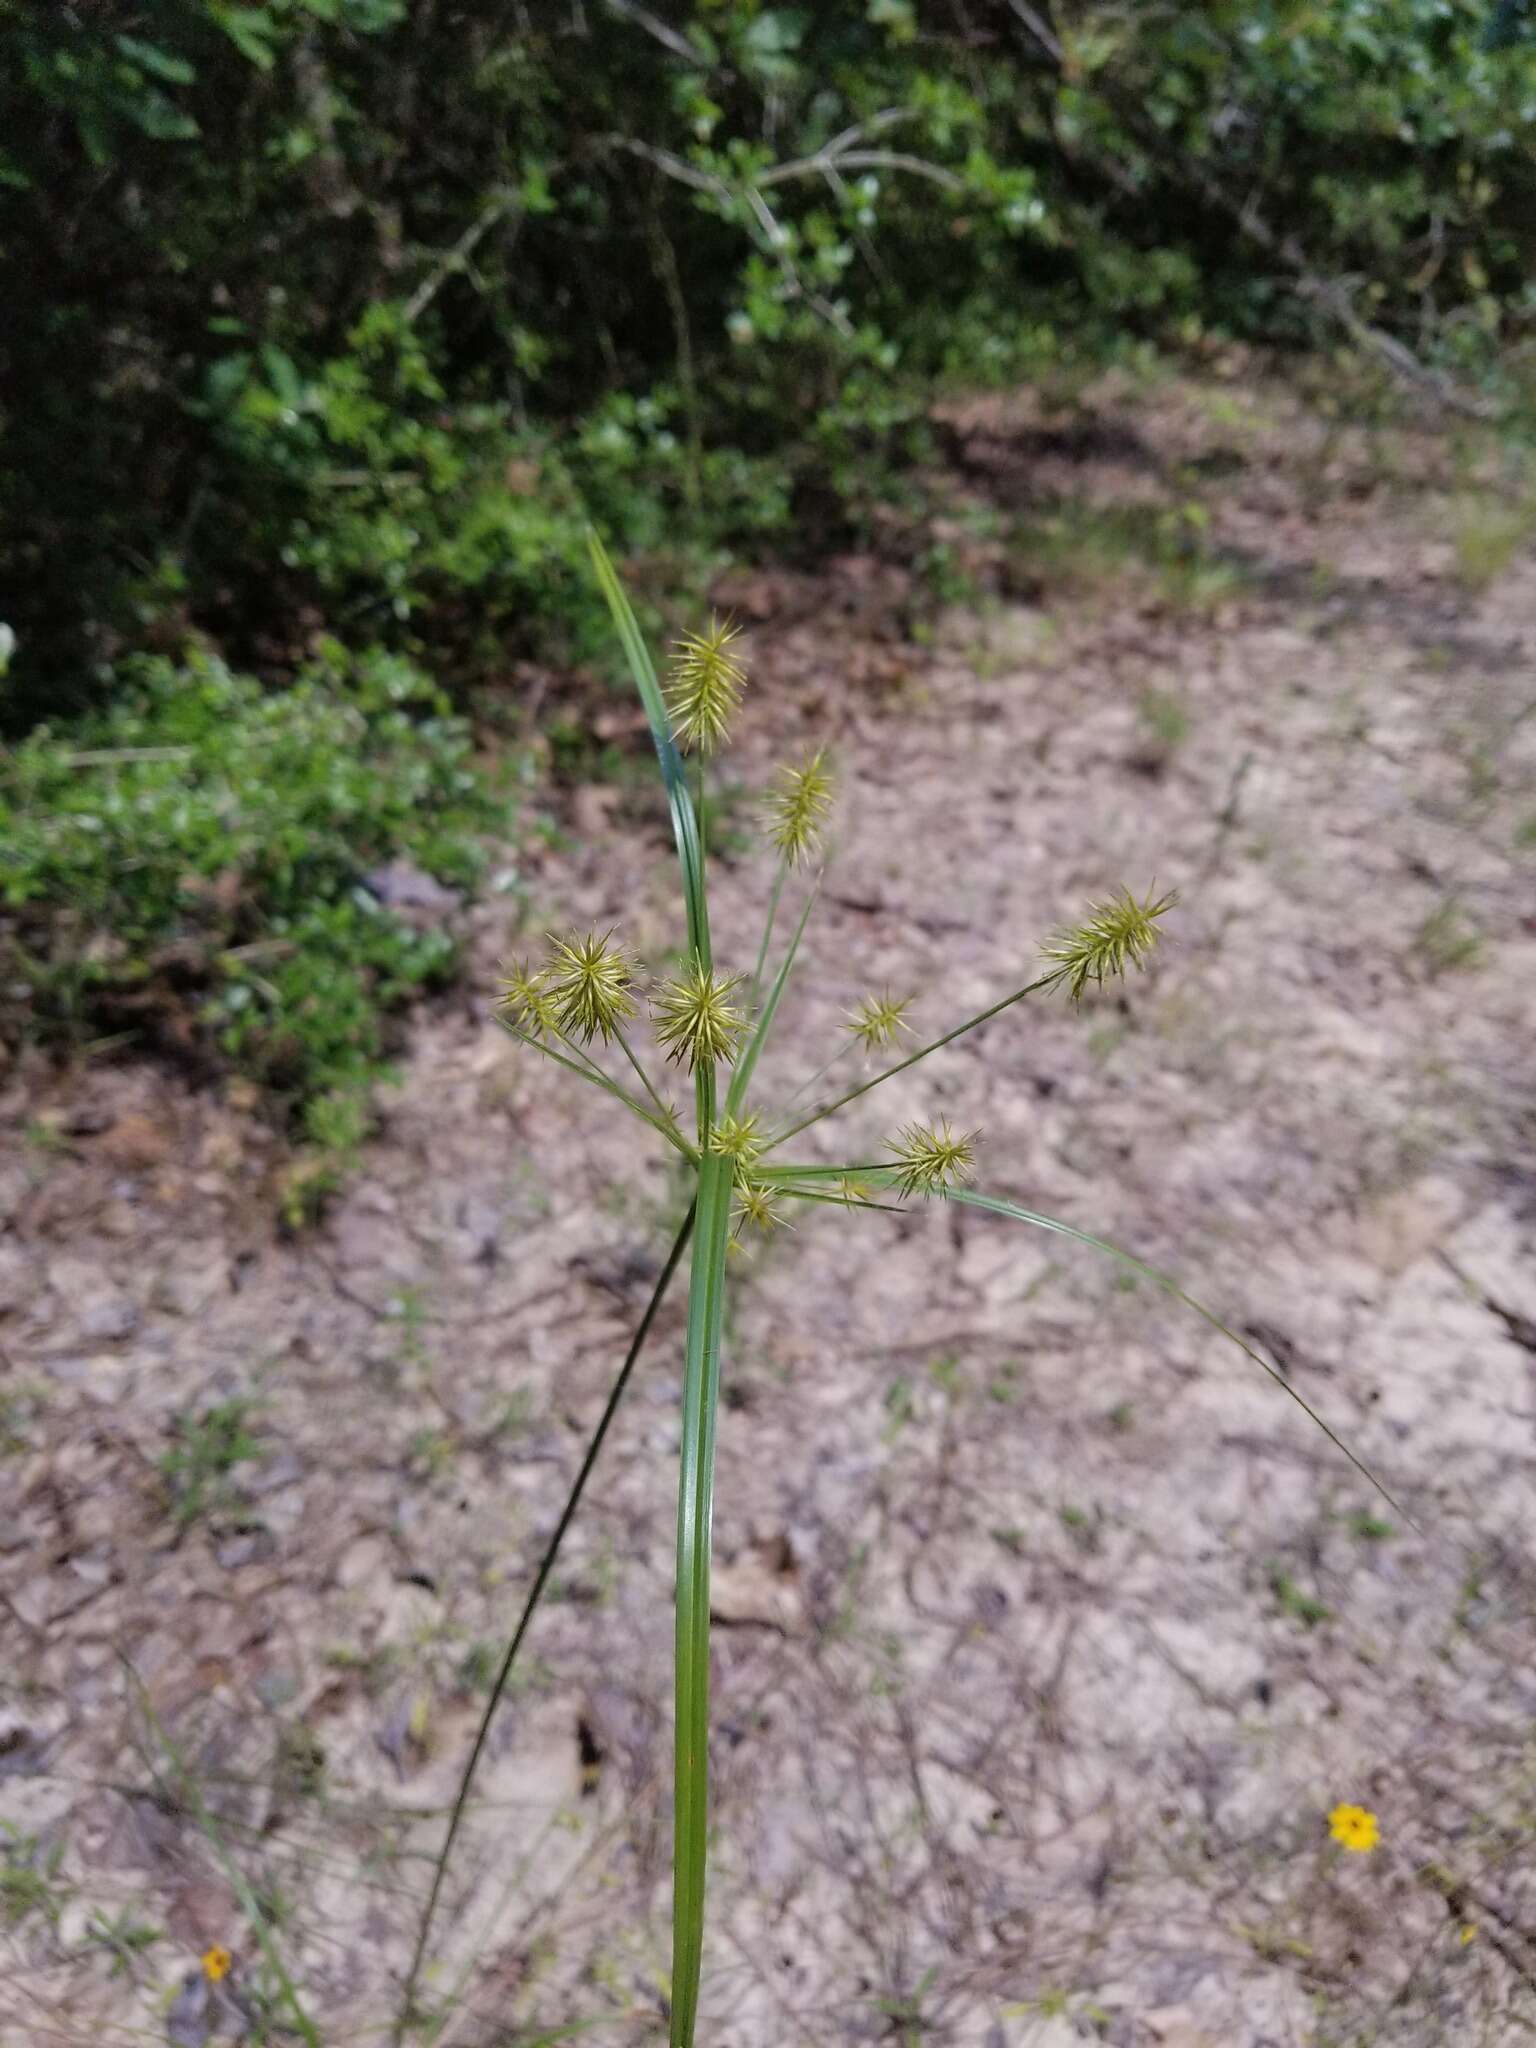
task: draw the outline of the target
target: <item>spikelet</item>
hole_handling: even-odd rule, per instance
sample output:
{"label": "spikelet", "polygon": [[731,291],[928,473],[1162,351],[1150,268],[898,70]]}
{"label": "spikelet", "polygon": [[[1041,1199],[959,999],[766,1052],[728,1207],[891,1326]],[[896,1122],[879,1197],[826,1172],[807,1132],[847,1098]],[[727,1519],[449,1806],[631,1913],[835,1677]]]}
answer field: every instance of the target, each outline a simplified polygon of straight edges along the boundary
{"label": "spikelet", "polygon": [[708,754],[726,737],[746,682],[745,672],[730,651],[740,630],[713,617],[707,633],[686,635],[676,642],[666,687],[666,701],[678,745]]}
{"label": "spikelet", "polygon": [[957,1135],[946,1118],[930,1126],[914,1123],[904,1128],[891,1145],[902,1195],[944,1196],[951,1187],[970,1179],[974,1165],[974,1148],[979,1132]]}
{"label": "spikelet", "polygon": [[513,1024],[528,1037],[538,1040],[552,1036],[557,1028],[555,1000],[547,984],[547,969],[533,967],[526,960],[508,962],[500,978],[501,994],[497,1002]]}
{"label": "spikelet", "polygon": [[887,989],[881,996],[866,996],[851,1014],[843,1028],[862,1042],[867,1051],[876,1051],[890,1046],[900,1033],[911,1031],[905,1020],[905,1014],[915,1000],[913,996],[895,1000]]}
{"label": "spikelet", "polygon": [[552,1001],[558,1031],[584,1045],[599,1035],[606,1043],[637,1010],[631,992],[633,968],[614,942],[612,931],[602,935],[593,930],[583,939],[574,934],[551,938],[551,957],[542,977],[544,990]]}
{"label": "spikelet", "polygon": [[657,1037],[671,1059],[685,1063],[691,1071],[733,1057],[746,1023],[742,1014],[730,1000],[745,978],[741,975],[718,976],[695,961],[680,975],[664,983],[652,1000],[652,1015]]}
{"label": "spikelet", "polygon": [[809,861],[820,848],[823,824],[831,805],[832,778],[826,764],[826,749],[820,749],[799,768],[783,767],[778,771],[781,786],[768,795],[769,836],[788,865],[799,867]]}
{"label": "spikelet", "polygon": [[1129,967],[1143,968],[1160,936],[1156,922],[1177,904],[1176,891],[1155,899],[1150,890],[1142,903],[1124,888],[1106,902],[1090,904],[1088,917],[1079,925],[1058,930],[1041,950],[1045,961],[1053,964],[1042,985],[1052,988],[1066,986],[1073,1000],[1080,1000],[1090,982],[1100,987],[1108,976],[1124,976]]}

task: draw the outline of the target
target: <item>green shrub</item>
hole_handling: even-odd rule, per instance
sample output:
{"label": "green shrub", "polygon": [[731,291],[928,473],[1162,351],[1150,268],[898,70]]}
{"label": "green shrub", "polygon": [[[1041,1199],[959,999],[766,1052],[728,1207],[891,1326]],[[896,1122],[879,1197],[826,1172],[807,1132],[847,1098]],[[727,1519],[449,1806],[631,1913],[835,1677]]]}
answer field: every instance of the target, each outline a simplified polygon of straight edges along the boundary
{"label": "green shrub", "polygon": [[1245,333],[1270,344],[1346,333],[1417,352],[1469,379],[1500,375],[1532,328],[1536,36],[1489,32],[1490,0],[1227,0],[1157,10],[1098,0],[918,7],[913,0],[680,0],[674,5],[410,8],[395,0],[107,0],[72,8],[0,3],[0,244],[11,258],[0,366],[0,552],[18,571],[0,606],[18,649],[0,720],[14,728],[109,690],[119,657],[190,624],[263,673],[295,666],[308,617],[420,656],[453,688],[521,646],[586,653],[597,623],[578,565],[587,517],[630,550],[743,550],[767,529],[818,546],[888,494],[889,464],[921,451],[927,380],[994,381],[1115,347]]}
{"label": "green shrub", "polygon": [[449,888],[467,889],[482,866],[477,835],[496,820],[497,808],[471,763],[469,733],[434,686],[401,657],[376,652],[354,660],[329,644],[290,689],[274,694],[203,654],[178,667],[160,658],[133,662],[111,711],[57,728],[43,725],[0,761],[0,970],[8,1029],[68,1040],[126,1031],[253,1076],[316,1142],[341,1150],[366,1128],[366,1091],[385,1061],[385,1012],[448,974],[456,948],[442,912],[428,909],[424,929],[391,910],[383,864],[399,860]]}

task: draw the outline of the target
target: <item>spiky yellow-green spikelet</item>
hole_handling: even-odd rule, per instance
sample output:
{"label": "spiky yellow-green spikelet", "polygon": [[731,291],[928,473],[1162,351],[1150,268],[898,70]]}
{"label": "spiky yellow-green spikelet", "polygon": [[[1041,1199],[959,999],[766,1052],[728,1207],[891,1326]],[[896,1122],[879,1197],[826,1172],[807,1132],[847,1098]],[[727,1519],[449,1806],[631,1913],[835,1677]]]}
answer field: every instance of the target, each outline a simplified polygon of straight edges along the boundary
{"label": "spiky yellow-green spikelet", "polygon": [[764,1139],[759,1135],[760,1117],[756,1112],[741,1118],[725,1114],[714,1124],[709,1140],[709,1151],[733,1160],[738,1178],[744,1178],[763,1150]]}
{"label": "spiky yellow-green spikelet", "polygon": [[1125,888],[1107,901],[1090,905],[1088,917],[1080,924],[1057,931],[1042,949],[1043,959],[1053,964],[1042,985],[1053,988],[1065,985],[1074,1000],[1080,1000],[1090,982],[1099,987],[1108,976],[1124,976],[1129,967],[1142,968],[1160,936],[1157,923],[1177,902],[1176,891],[1155,899],[1151,892],[1140,902]]}
{"label": "spiky yellow-green spikelet", "polygon": [[788,1227],[782,1212],[781,1198],[772,1184],[746,1179],[738,1183],[736,1233],[738,1238],[743,1227],[748,1223],[766,1233],[782,1225]]}
{"label": "spiky yellow-green spikelet", "polygon": [[557,1027],[556,1003],[547,983],[547,969],[534,967],[524,959],[508,962],[500,978],[501,993],[499,1004],[514,1025],[531,1038],[540,1039],[553,1034]]}
{"label": "spiky yellow-green spikelet", "polygon": [[914,1123],[902,1129],[891,1147],[899,1174],[899,1185],[902,1195],[943,1196],[952,1187],[969,1179],[973,1170],[975,1142],[980,1133],[955,1134],[947,1118],[929,1126]]}
{"label": "spiky yellow-green spikelet", "polygon": [[544,990],[553,1002],[557,1028],[583,1045],[600,1036],[606,1043],[637,1010],[631,992],[633,967],[613,941],[612,931],[601,935],[592,930],[584,939],[574,934],[551,938],[551,956],[543,975]]}
{"label": "spiky yellow-green spikelet", "polygon": [[692,1070],[732,1057],[746,1024],[742,1014],[730,1000],[745,978],[741,975],[719,976],[695,960],[679,976],[664,983],[652,1000],[652,1014],[657,1037],[671,1059],[685,1063]]}
{"label": "spiky yellow-green spikelet", "polygon": [[911,1031],[905,1020],[905,1014],[915,1000],[914,996],[896,1000],[887,989],[881,996],[867,996],[850,1015],[844,1029],[861,1041],[867,1050],[874,1051],[887,1047],[895,1041],[899,1033]]}
{"label": "spiky yellow-green spikelet", "polygon": [[784,767],[779,770],[780,787],[770,792],[767,800],[770,839],[791,866],[804,865],[820,848],[823,823],[831,805],[832,778],[826,763],[826,749],[819,749],[800,768]]}
{"label": "spiky yellow-green spikelet", "polygon": [[713,617],[708,632],[686,635],[676,642],[666,687],[666,699],[677,743],[707,754],[726,737],[746,682],[745,672],[730,650],[739,636],[739,629]]}

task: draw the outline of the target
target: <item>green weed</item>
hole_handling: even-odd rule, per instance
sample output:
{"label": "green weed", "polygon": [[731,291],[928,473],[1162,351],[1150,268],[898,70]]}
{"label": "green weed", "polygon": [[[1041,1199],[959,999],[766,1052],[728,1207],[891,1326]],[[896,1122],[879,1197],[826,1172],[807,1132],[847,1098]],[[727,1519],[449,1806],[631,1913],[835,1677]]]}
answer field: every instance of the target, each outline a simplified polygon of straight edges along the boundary
{"label": "green weed", "polygon": [[1480,961],[1483,951],[1483,939],[1456,901],[1447,898],[1422,922],[1413,938],[1413,950],[1430,978],[1436,979],[1446,974],[1472,968]]}
{"label": "green weed", "polygon": [[235,1397],[205,1410],[198,1418],[181,1418],[176,1425],[177,1443],[160,1461],[160,1470],[169,1490],[173,1513],[179,1527],[185,1528],[201,1518],[222,1515],[238,1505],[238,1496],[231,1482],[237,1467],[260,1456],[261,1444],[245,1427],[257,1405],[245,1397]]}
{"label": "green weed", "polygon": [[[824,752],[782,772],[768,804],[769,839],[779,852],[755,958],[729,973],[714,962],[701,809],[709,778],[705,757],[725,739],[747,683],[728,626],[689,637],[663,686],[607,554],[594,539],[593,555],[654,739],[680,860],[686,940],[679,966],[649,985],[615,931],[574,932],[555,938],[544,958],[509,963],[499,1013],[510,1037],[528,1052],[595,1088],[636,1119],[680,1161],[693,1197],[491,1687],[421,1918],[399,2028],[408,2022],[442,1884],[491,1722],[558,1553],[651,1321],[685,1252],[692,1248],[684,1378],[676,1585],[676,1742],[671,2037],[674,2048],[692,2048],[703,1959],[709,1733],[710,1551],[715,1447],[731,1248],[749,1255],[797,1211],[851,1221],[860,1214],[908,1214],[922,1202],[954,1202],[1100,1252],[1132,1289],[1157,1288],[1183,1303],[1254,1363],[1341,1448],[1340,1441],[1264,1358],[1160,1271],[1081,1228],[972,1188],[977,1136],[941,1117],[917,1121],[835,1163],[788,1152],[796,1138],[1020,1003],[1058,993],[1076,1001],[1147,966],[1175,898],[1118,892],[1045,941],[1034,976],[934,1039],[907,1051],[906,1002],[894,992],[869,991],[844,1035],[889,1064],[849,1087],[828,1083],[837,1052],[789,1098],[753,1089],[759,1060],[789,986],[818,889],[823,827],[834,795]],[[916,1417],[920,1390],[902,1376],[886,1386],[882,1437],[891,1444]],[[1067,1533],[1086,1548],[1098,1542],[1097,1515],[1070,1503],[1060,1510]],[[1272,1584],[1283,1609],[1311,1622],[1327,1614],[1278,1574]],[[658,1065],[659,1054],[691,1084],[693,1115],[685,1120]],[[951,1401],[962,1389],[957,1360],[940,1357],[928,1378]],[[926,2028],[916,1995],[888,2016],[908,2039]],[[699,749],[697,772],[687,773],[674,734]],[[848,1601],[832,1632],[855,1625]]]}
{"label": "green weed", "polygon": [[56,1925],[72,1889],[58,1877],[65,1846],[61,1837],[46,1841],[36,1835],[26,1833],[10,1823],[0,1820],[0,1918],[15,1926],[37,1913]]}
{"label": "green weed", "polygon": [[1332,1609],[1318,1597],[1305,1591],[1285,1570],[1277,1565],[1271,1569],[1269,1583],[1279,1611],[1309,1630],[1332,1618]]}
{"label": "green weed", "polygon": [[1501,503],[1479,496],[1462,501],[1453,519],[1452,536],[1458,578],[1467,590],[1476,594],[1487,590],[1508,570],[1518,554],[1536,538],[1536,501],[1515,504]]}
{"label": "green weed", "polygon": [[[388,1069],[387,1014],[448,975],[456,958],[448,909],[482,869],[480,835],[505,816],[471,764],[469,731],[420,672],[396,656],[348,657],[332,642],[289,689],[274,694],[209,657],[132,664],[113,710],[65,728],[41,727],[0,757],[0,984],[0,1030],[80,1043],[91,1033],[124,1031],[150,1045],[173,1041],[252,1078],[317,1159],[346,1163],[371,1125],[369,1090]],[[297,1215],[316,1200],[313,1188],[294,1202]]]}
{"label": "green weed", "polygon": [[1097,595],[1143,594],[1179,613],[1207,614],[1243,587],[1247,579],[1241,564],[1213,547],[1209,534],[1209,513],[1195,500],[1161,508],[1069,502],[1016,528],[1011,545],[1015,572]]}

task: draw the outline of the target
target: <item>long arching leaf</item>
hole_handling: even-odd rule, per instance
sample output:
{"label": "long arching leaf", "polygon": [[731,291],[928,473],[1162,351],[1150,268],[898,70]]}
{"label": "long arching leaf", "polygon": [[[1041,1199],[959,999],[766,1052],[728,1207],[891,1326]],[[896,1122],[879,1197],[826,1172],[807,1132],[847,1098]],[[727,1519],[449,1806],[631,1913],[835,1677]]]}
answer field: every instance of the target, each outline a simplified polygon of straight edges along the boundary
{"label": "long arching leaf", "polygon": [[1339,1435],[1262,1355],[1168,1274],[1109,1241],[1062,1220],[973,1189],[951,1188],[946,1198],[1016,1220],[1077,1242],[1103,1253],[1150,1282],[1194,1312],[1255,1364],[1318,1428],[1416,1533],[1424,1534],[1411,1515]]}

